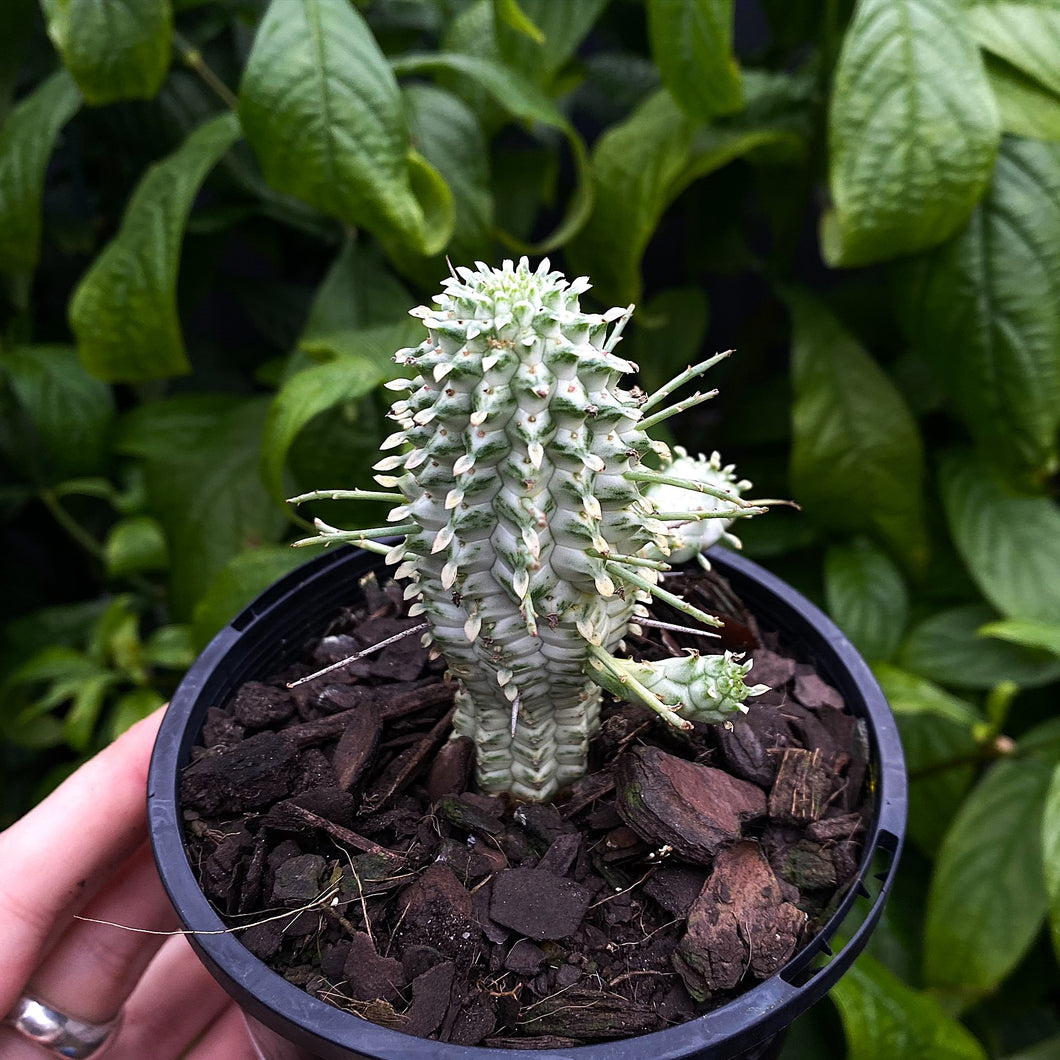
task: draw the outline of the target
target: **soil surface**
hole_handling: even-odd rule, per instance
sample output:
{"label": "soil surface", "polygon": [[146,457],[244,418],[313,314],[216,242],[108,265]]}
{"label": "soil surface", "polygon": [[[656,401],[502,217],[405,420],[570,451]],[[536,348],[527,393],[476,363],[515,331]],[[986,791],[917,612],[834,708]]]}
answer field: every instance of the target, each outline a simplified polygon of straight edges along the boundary
{"label": "soil surface", "polygon": [[[626,641],[632,655],[653,659],[691,648],[748,650],[756,660],[748,680],[771,685],[730,728],[697,723],[690,735],[676,733],[641,706],[606,701],[590,773],[551,805],[520,804],[473,791],[471,742],[450,738],[453,688],[414,635],[293,690],[285,684],[412,626],[396,587],[364,583],[364,606],[341,614],[298,664],[264,681],[248,681],[229,702],[211,709],[181,787],[189,853],[206,893],[249,949],[281,975],[318,998],[405,1033],[466,1045],[524,1048],[568,1047],[659,1030],[719,1006],[777,971],[822,926],[856,874],[869,806],[865,785],[868,751],[864,728],[810,663],[791,658],[741,605],[721,578],[696,572],[668,576],[667,587],[726,620],[720,641],[650,628]],[[683,617],[661,606],[654,617],[683,624]]]}

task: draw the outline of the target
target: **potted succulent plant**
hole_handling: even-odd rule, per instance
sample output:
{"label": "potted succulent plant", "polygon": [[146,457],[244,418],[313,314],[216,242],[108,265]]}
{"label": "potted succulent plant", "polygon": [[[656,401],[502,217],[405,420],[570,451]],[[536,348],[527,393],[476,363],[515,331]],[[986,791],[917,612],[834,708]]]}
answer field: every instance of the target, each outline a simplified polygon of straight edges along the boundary
{"label": "potted succulent plant", "polygon": [[[522,261],[455,271],[432,307],[414,310],[429,331],[424,343],[395,356],[411,376],[388,385],[406,392],[391,408],[400,429],[384,442],[375,491],[337,490],[305,497],[365,498],[392,504],[386,526],[344,531],[317,520],[318,541],[353,544],[384,557],[424,624],[423,643],[444,660],[455,693],[451,738],[472,749],[477,792],[515,804],[542,804],[583,782],[605,692],[646,709],[674,732],[690,733],[708,723],[733,729],[768,685],[747,683],[752,660],[730,650],[696,651],[652,660],[624,655],[623,640],[639,630],[654,599],[681,613],[702,636],[721,621],[664,585],[675,562],[703,557],[734,520],[763,512],[768,503],[745,500],[746,484],[716,458],[692,458],[651,438],[653,426],[713,394],[704,392],[665,408],[666,398],[725,354],[696,365],[650,396],[618,385],[636,367],[614,352],[632,307],[598,315],[581,312],[578,300],[589,284]],[[163,879],[189,930],[208,965],[254,1018],[323,1057],[467,1056],[466,1048],[415,1038],[332,1007],[285,982],[227,933],[195,880],[184,847],[179,782],[209,711],[232,697],[242,682],[272,673],[357,592],[357,578],[369,569],[368,555],[348,550],[316,561],[268,591],[213,641],[176,695],[160,735],[150,781],[151,830]],[[855,883],[830,906],[815,939],[797,952],[777,952],[764,982],[705,1015],[646,1038],[544,1050],[545,1056],[765,1056],[769,1039],[828,988],[866,942],[890,885],[904,830],[905,784],[900,746],[887,707],[864,663],[826,618],[789,588],[745,561],[718,551],[710,558],[759,620],[783,632],[835,687],[868,743],[875,792]],[[862,923],[823,971],[815,967],[865,887],[873,867],[887,870]],[[685,983],[704,982],[696,954],[683,953]],[[752,828],[736,846],[758,861]],[[638,817],[628,792],[622,820],[636,826]],[[672,844],[658,844],[648,857],[665,856]],[[647,766],[668,769],[663,752]],[[369,960],[386,960],[367,943]],[[483,1059],[504,1053],[482,1047]]]}

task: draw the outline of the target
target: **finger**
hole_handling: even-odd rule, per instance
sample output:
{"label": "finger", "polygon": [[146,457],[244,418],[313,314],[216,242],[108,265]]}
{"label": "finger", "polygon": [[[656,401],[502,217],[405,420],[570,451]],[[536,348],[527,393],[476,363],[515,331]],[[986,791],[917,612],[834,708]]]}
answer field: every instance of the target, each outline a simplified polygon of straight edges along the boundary
{"label": "finger", "polygon": [[65,930],[71,915],[144,840],[146,832],[146,780],[151,747],[162,717],[161,710],[134,726],[77,771],[37,807],[0,835],[0,935],[4,940],[4,955],[0,967],[0,1014],[11,1009],[51,938]]}
{"label": "finger", "polygon": [[[72,1017],[96,1023],[112,1019],[127,999],[167,936],[144,933],[175,931],[178,922],[163,889],[146,843],[97,897],[85,909],[83,915],[93,920],[75,920],[28,981],[26,992]],[[125,929],[138,928],[145,932]]]}
{"label": "finger", "polygon": [[143,1060],[147,1057],[163,1060],[183,1056],[189,1045],[193,1043],[234,1004],[201,963],[183,936],[168,939],[154,959],[126,1004],[124,1021],[106,1060]]}
{"label": "finger", "polygon": [[241,1011],[233,1003],[222,1015],[187,1054],[184,1060],[260,1060],[261,1055],[250,1038]]}

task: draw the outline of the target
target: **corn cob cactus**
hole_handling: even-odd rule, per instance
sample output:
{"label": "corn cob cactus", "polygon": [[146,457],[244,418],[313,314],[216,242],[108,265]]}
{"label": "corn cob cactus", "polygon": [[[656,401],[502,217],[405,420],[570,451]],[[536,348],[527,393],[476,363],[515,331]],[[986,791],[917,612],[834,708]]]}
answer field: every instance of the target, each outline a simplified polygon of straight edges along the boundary
{"label": "corn cob cactus", "polygon": [[[409,395],[394,402],[390,415],[401,427],[382,444],[401,451],[378,462],[376,481],[388,492],[330,491],[303,497],[363,497],[394,501],[388,526],[349,532],[316,521],[320,538],[352,542],[385,554],[430,627],[424,640],[443,654],[459,686],[454,730],[475,742],[477,779],[482,789],[542,802],[585,773],[588,743],[598,725],[601,685],[626,699],[639,699],[676,727],[691,728],[691,719],[721,721],[766,688],[743,683],[750,664],[730,655],[688,656],[659,663],[634,663],[613,654],[652,596],[667,600],[698,621],[715,626],[719,621],[669,593],[659,584],[671,553],[687,558],[724,533],[731,520],[765,510],[739,496],[746,487],[716,458],[694,460],[649,438],[650,428],[680,410],[714,395],[710,391],[654,412],[675,389],[713,365],[723,354],[686,371],[650,397],[620,388],[619,379],[637,368],[613,352],[633,306],[597,315],[580,312],[578,296],[590,287],[585,277],[569,282],[544,261],[533,271],[525,259],[498,268],[457,269],[431,307],[414,309],[429,331],[424,343],[395,355],[412,377],[388,385]],[[642,461],[657,453],[661,469],[653,472]],[[402,537],[395,547],[379,542],[388,534]]]}

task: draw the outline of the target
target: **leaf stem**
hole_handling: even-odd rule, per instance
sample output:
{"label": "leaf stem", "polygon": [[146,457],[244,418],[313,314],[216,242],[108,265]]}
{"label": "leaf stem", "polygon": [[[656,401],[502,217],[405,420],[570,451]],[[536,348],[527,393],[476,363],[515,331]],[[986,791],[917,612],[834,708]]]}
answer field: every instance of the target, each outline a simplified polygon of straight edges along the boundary
{"label": "leaf stem", "polygon": [[200,50],[179,32],[174,32],[173,41],[182,62],[200,78],[232,111],[238,111],[238,98],[211,67],[205,61]]}
{"label": "leaf stem", "polygon": [[50,489],[41,489],[37,495],[53,517],[74,540],[92,556],[99,560],[104,560],[104,553],[102,545],[75,520],[63,506],[54,492]]}

